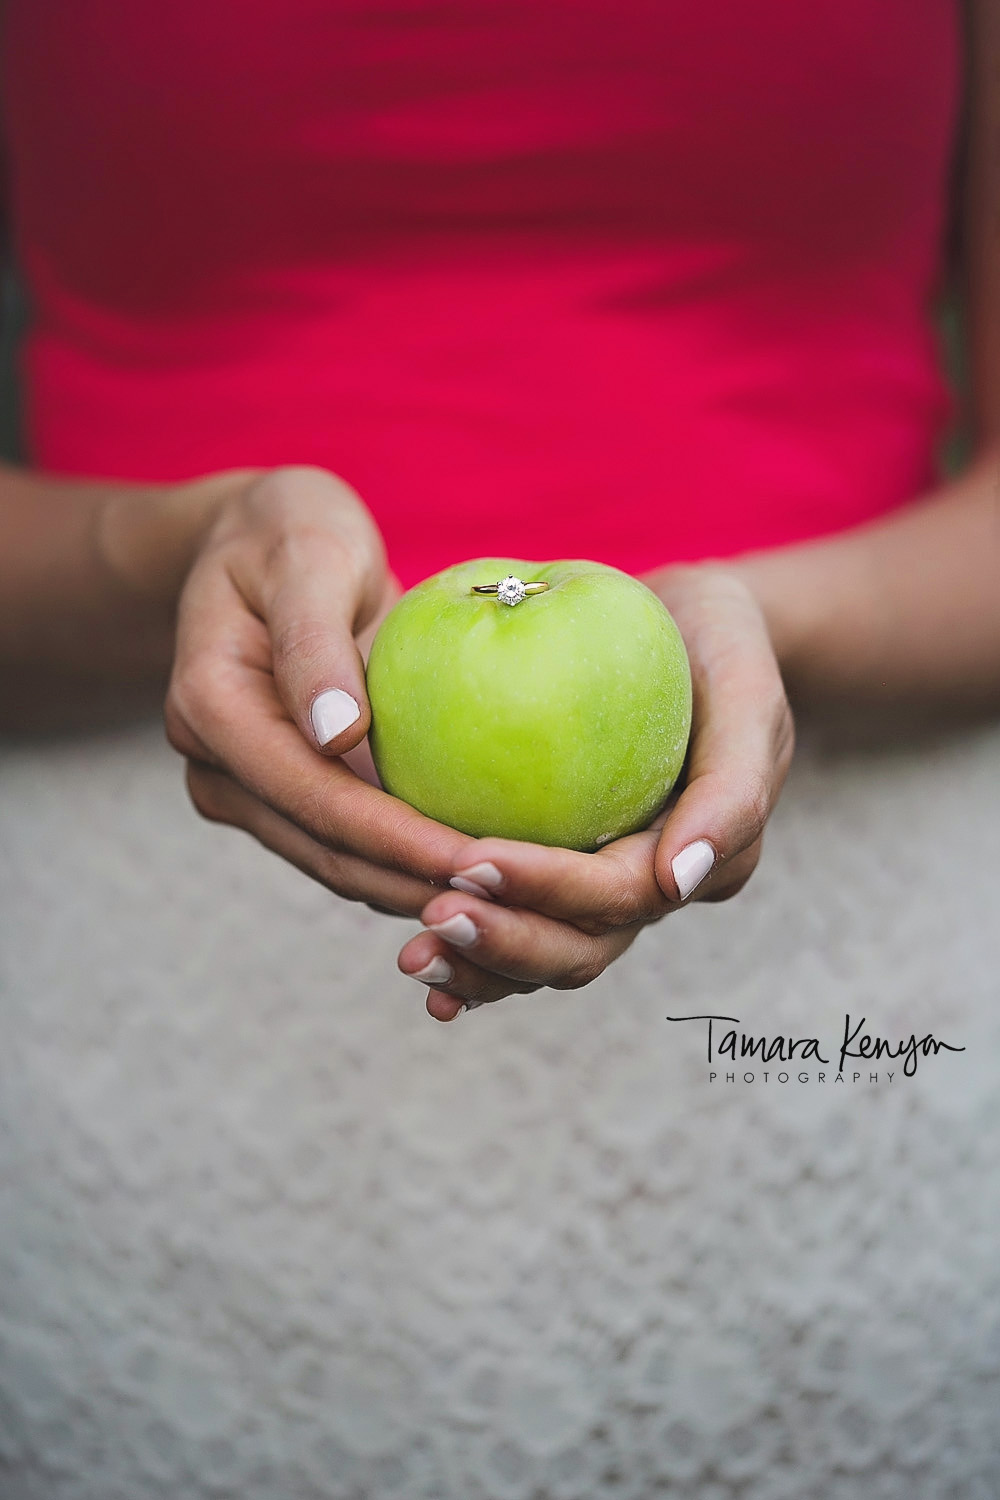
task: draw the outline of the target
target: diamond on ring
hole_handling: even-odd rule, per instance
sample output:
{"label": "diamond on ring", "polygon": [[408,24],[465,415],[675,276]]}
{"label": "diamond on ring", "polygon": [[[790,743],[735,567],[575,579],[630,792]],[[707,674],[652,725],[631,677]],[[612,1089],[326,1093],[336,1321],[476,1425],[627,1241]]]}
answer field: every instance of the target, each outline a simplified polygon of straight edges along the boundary
{"label": "diamond on ring", "polygon": [[518,604],[525,598],[526,594],[525,584],[514,575],[509,575],[497,584],[497,597],[499,601],[511,606]]}

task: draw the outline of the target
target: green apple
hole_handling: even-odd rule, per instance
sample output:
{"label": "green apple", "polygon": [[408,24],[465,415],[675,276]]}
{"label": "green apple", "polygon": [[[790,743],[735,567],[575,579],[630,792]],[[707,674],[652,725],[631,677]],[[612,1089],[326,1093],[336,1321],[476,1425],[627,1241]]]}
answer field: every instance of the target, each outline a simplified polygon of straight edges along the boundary
{"label": "green apple", "polygon": [[[691,681],[686,651],[678,629],[662,603],[644,584],[617,569],[592,561],[533,562],[485,557],[458,565],[425,580],[404,595],[382,623],[371,650],[366,679],[373,717],[369,744],[383,787],[433,818],[474,836],[498,836],[587,851],[645,826],[665,802],[684,761],[691,720]],[[471,586],[494,583],[509,576],[550,585],[510,606],[493,594],[475,594]]]}

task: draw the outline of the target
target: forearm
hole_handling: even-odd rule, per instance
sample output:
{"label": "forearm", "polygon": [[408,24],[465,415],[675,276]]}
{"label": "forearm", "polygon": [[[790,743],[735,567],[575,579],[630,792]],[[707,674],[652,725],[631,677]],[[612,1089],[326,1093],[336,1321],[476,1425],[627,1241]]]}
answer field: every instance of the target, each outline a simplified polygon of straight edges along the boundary
{"label": "forearm", "polygon": [[201,539],[223,501],[247,480],[244,474],[224,474],[180,486],[117,485],[55,479],[4,466],[0,470],[0,722],[6,726],[59,719],[44,708],[50,694],[147,688],[166,679],[172,655],[174,610],[177,593]]}
{"label": "forearm", "polygon": [[929,706],[937,704],[973,708],[1000,706],[1000,456],[995,448],[935,495],[884,520],[820,541],[746,556],[725,564],[748,584],[762,606],[790,696],[795,702]]}

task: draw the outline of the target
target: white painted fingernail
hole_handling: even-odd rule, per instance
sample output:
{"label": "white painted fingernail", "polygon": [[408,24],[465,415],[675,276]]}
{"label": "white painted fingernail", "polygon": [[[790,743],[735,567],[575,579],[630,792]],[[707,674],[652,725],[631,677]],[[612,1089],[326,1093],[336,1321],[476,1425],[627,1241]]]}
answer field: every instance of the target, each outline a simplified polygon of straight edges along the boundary
{"label": "white painted fingernail", "polygon": [[331,689],[318,694],[311,707],[310,716],[313,730],[319,745],[324,746],[334,739],[360,717],[361,710],[356,700],[348,693],[340,689]]}
{"label": "white painted fingernail", "polygon": [[498,889],[503,883],[503,875],[495,865],[489,862],[483,862],[458,872],[450,881],[451,885],[461,890],[467,890],[474,894],[488,894]]}
{"label": "white painted fingernail", "polygon": [[450,885],[463,892],[485,899],[491,899],[492,893],[483,886],[462,876],[455,876],[450,879]]}
{"label": "white painted fingernail", "polygon": [[479,936],[478,930],[470,917],[462,912],[438,924],[429,924],[427,929],[441,936],[456,947],[465,948],[472,946]]}
{"label": "white painted fingernail", "polygon": [[433,958],[423,969],[409,976],[416,980],[429,985],[444,984],[450,983],[454,977],[453,970],[444,958],[439,955]]}
{"label": "white painted fingernail", "polygon": [[710,872],[716,860],[716,854],[711,844],[704,840],[699,840],[687,846],[678,853],[671,862],[671,869],[677,884],[680,900],[686,900],[701,882]]}

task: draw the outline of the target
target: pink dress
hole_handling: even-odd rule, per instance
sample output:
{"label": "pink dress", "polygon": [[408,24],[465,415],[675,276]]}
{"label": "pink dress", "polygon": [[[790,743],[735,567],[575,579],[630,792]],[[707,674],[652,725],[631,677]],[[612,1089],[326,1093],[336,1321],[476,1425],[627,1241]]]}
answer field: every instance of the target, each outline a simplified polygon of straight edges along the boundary
{"label": "pink dress", "polygon": [[907,502],[933,481],[937,442],[949,413],[927,314],[938,276],[960,67],[954,0],[768,0],[716,10],[694,0],[510,0],[506,3],[344,0],[171,1],[169,5],[8,0],[2,87],[17,243],[35,314],[24,365],[30,449],[37,464],[61,473],[175,479],[229,466],[314,462],[344,475],[373,509],[404,584],[471,555],[590,556],[639,572],[665,562],[767,547],[852,526]]}

